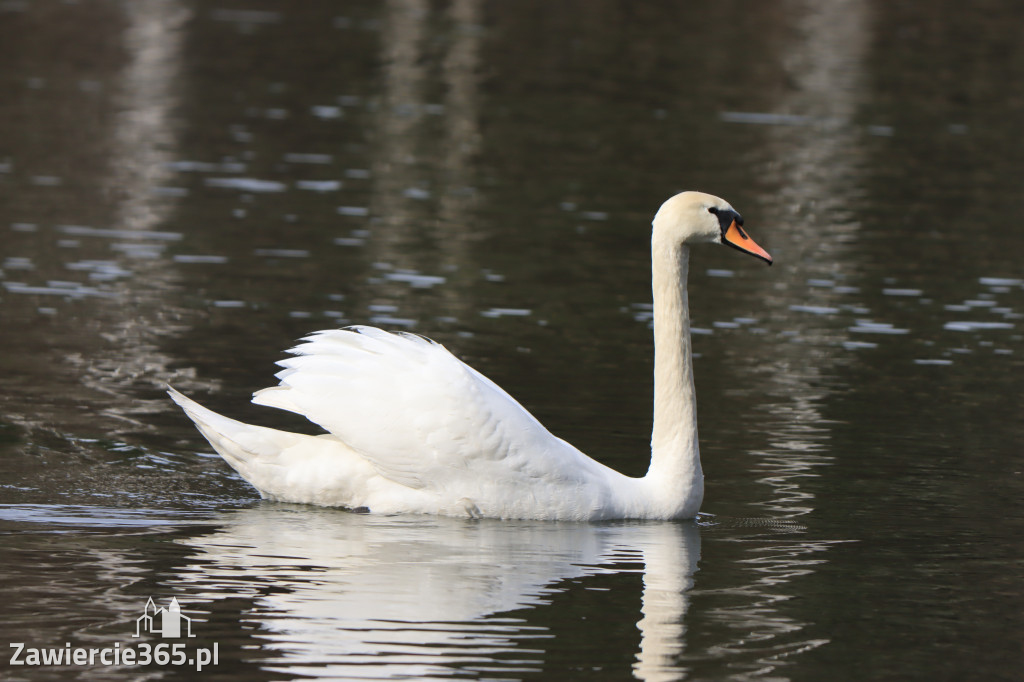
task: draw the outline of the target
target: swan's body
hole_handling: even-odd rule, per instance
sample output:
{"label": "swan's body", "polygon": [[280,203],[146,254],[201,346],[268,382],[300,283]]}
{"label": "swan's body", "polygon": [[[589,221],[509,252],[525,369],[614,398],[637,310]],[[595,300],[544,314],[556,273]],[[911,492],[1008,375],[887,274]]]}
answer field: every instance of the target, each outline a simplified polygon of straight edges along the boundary
{"label": "swan's body", "polygon": [[502,389],[435,343],[421,337],[364,327],[317,332],[292,351],[294,357],[281,361],[280,385],[257,392],[252,402],[302,414],[328,431],[322,436],[309,436],[245,424],[214,413],[173,390],[171,394],[222,457],[267,498],[280,501],[365,509],[375,513],[425,513],[481,517],[578,520],[621,518],[675,519],[695,517],[703,498],[703,479],[698,448],[686,286],[690,242],[726,243],[771,262],[770,256],[743,234],[741,217],[723,199],[688,191],[663,203],[653,223],[652,250],[655,350],[655,392],[651,466],[644,478],[627,477],[591,459],[551,433]]}

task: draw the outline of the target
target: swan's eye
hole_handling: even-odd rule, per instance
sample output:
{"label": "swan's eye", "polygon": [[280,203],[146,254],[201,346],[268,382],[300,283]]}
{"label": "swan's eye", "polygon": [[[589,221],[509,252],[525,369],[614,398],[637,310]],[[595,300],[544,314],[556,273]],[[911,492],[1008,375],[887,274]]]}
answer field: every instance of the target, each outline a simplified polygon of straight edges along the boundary
{"label": "swan's eye", "polygon": [[734,221],[738,224],[742,225],[742,220],[736,212],[728,209],[722,209],[712,206],[707,209],[709,213],[715,216],[718,221],[722,235],[724,236],[728,228]]}

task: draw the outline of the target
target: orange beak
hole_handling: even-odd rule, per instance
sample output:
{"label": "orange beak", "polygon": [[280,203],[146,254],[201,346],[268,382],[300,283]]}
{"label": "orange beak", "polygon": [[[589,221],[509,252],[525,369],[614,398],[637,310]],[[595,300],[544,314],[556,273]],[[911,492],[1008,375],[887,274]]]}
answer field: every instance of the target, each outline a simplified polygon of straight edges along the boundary
{"label": "orange beak", "polygon": [[773,261],[771,255],[752,240],[734,220],[727,229],[723,237],[723,242],[732,247],[749,254],[762,259],[771,265]]}

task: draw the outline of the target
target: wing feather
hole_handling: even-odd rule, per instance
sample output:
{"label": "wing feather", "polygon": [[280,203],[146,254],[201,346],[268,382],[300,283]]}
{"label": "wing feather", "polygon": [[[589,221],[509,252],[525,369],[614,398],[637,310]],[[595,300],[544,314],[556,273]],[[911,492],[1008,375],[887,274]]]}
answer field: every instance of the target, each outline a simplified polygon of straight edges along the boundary
{"label": "wing feather", "polygon": [[529,412],[489,379],[454,357],[441,345],[423,337],[405,333],[390,333],[367,326],[316,332],[291,351],[292,357],[280,361],[279,386],[256,392],[252,402],[297,412],[329,431],[367,459],[382,476],[410,487],[457,494],[462,489],[481,492],[545,480],[558,487],[579,485],[598,475],[598,464],[546,430]]}

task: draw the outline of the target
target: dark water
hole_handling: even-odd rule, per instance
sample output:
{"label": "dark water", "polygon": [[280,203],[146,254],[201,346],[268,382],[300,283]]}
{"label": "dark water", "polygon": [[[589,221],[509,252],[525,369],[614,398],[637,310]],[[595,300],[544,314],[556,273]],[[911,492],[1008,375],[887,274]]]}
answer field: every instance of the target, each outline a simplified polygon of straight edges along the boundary
{"label": "dark water", "polygon": [[[1024,414],[1024,234],[1023,230],[1024,12],[1011,0],[972,3],[812,2],[620,3],[477,2],[233,2],[7,0],[0,3],[0,572],[4,603],[0,642],[38,648],[139,646],[131,635],[150,595],[162,607],[176,595],[196,634],[187,649],[218,647],[219,662],[196,674],[190,666],[15,666],[0,656],[3,679],[523,678],[527,679],[1014,680],[1024,671]],[[167,382],[234,417],[301,429],[292,417],[247,404],[251,391],[269,385],[280,351],[314,329],[364,322],[429,334],[508,389],[553,431],[610,466],[635,475],[645,472],[650,425],[649,220],[663,198],[688,187],[720,194],[744,213],[751,232],[777,259],[770,270],[725,248],[695,252],[690,292],[707,494],[699,523],[584,525],[382,517],[264,503],[225,466],[161,392]]]}

